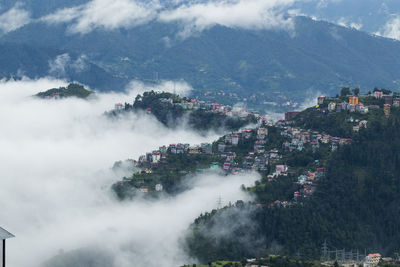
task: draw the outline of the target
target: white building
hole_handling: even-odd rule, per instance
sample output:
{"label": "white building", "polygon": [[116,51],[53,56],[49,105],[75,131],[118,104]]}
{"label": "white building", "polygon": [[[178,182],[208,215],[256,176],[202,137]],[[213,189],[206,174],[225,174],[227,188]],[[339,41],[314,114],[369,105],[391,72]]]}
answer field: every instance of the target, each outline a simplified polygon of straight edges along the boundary
{"label": "white building", "polygon": [[365,258],[364,267],[372,267],[377,266],[381,259],[381,255],[378,253],[374,253],[376,254],[370,254]]}
{"label": "white building", "polygon": [[155,186],[155,190],[158,191],[158,192],[163,190],[163,188],[162,184],[156,184]]}
{"label": "white building", "polygon": [[159,151],[155,151],[153,152],[152,153],[152,162],[154,163],[158,163],[160,161],[161,157],[161,153]]}

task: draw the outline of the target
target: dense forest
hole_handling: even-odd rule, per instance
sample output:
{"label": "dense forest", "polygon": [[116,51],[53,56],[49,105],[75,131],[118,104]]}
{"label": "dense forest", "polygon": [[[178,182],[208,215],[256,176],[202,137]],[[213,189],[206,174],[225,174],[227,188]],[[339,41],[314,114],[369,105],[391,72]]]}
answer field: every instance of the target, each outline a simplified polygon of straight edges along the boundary
{"label": "dense forest", "polygon": [[365,116],[368,121],[368,128],[360,130],[357,134],[347,131],[346,118],[357,115],[346,112],[325,114],[313,109],[300,113],[297,119],[299,124],[304,124],[311,128],[322,127],[333,134],[348,134],[354,139],[351,145],[341,147],[326,158],[327,173],[320,181],[314,194],[300,203],[286,207],[261,207],[254,204],[277,197],[288,197],[286,187],[291,184],[290,176],[276,185],[271,185],[269,190],[257,190],[257,184],[252,191],[257,195],[254,203],[244,203],[240,201],[233,205],[201,215],[191,226],[187,240],[188,250],[203,262],[225,259],[239,260],[243,257],[256,257],[271,253],[275,253],[313,258],[319,258],[322,244],[326,240],[330,248],[366,251],[370,252],[378,251],[385,255],[389,255],[400,250],[400,133],[400,112],[398,108],[392,108],[391,115],[387,118],[380,109]]}

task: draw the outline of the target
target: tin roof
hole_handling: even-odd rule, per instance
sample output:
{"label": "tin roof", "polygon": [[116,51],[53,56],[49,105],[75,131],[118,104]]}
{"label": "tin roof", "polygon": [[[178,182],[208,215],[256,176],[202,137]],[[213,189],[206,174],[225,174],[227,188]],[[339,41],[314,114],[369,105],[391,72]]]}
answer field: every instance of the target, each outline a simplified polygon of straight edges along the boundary
{"label": "tin roof", "polygon": [[14,237],[15,236],[4,229],[0,227],[0,240],[2,240]]}

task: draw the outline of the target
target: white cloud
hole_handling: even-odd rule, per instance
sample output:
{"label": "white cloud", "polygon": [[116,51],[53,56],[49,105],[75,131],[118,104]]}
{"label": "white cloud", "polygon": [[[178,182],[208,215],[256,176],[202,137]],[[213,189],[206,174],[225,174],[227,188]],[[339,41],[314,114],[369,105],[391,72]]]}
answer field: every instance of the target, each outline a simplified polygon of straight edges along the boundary
{"label": "white cloud", "polygon": [[348,28],[352,28],[358,30],[360,30],[361,29],[363,25],[361,23],[357,23],[349,21],[350,20],[344,17],[340,17],[336,23],[337,24],[344,27]]}
{"label": "white cloud", "polygon": [[396,15],[391,18],[380,31],[375,34],[377,35],[389,38],[400,40],[400,15]]}
{"label": "white cloud", "polygon": [[29,12],[22,8],[22,6],[20,3],[16,3],[13,8],[12,8],[5,12],[0,15],[0,30],[4,32],[5,33],[15,30],[25,25],[26,24],[30,23],[31,19],[30,16],[30,12]]}
{"label": "white cloud", "polygon": [[70,33],[78,33],[85,34],[99,28],[109,30],[116,29],[122,27],[128,28],[147,23],[149,21],[154,18],[156,14],[157,5],[154,1],[147,4],[129,0],[93,0],[86,4],[71,8],[62,9],[53,14],[49,15],[41,19],[49,23],[57,23],[66,22],[70,23],[69,30]]}
{"label": "white cloud", "polygon": [[318,97],[323,95],[322,93],[318,91],[308,90],[305,95],[305,99],[304,100],[299,106],[299,110],[304,110],[306,109],[317,105],[318,101],[317,102]]}
{"label": "white cloud", "polygon": [[363,24],[361,23],[356,23],[352,22],[351,24],[350,22],[350,26],[349,24],[350,28],[352,28],[357,30],[361,30],[363,26]]}
{"label": "white cloud", "polygon": [[[338,3],[343,1],[341,0],[315,0],[319,3],[317,3],[317,7],[318,9],[322,9],[327,8],[330,3]],[[309,2],[311,1],[309,0],[305,0]]]}
{"label": "white cloud", "polygon": [[[0,81],[0,122],[2,126],[0,133],[0,160],[2,164],[0,171],[0,224],[17,236],[8,242],[8,261],[10,266],[21,267],[29,266],[36,267],[53,256],[60,254],[67,258],[69,251],[82,248],[106,250],[102,255],[114,262],[113,267],[143,266],[179,266],[189,261],[179,245],[179,240],[188,226],[200,213],[215,208],[217,199],[220,195],[226,202],[249,198],[240,191],[240,185],[253,183],[259,175],[231,176],[226,177],[211,173],[197,177],[191,190],[176,197],[150,201],[119,202],[110,196],[109,186],[119,178],[109,170],[115,161],[128,158],[135,158],[164,144],[182,142],[194,144],[214,140],[215,135],[201,136],[194,132],[178,128],[173,130],[166,128],[152,117],[136,114],[117,120],[109,120],[102,114],[117,102],[132,102],[137,92],[131,90],[124,94],[99,94],[92,100],[67,99],[58,101],[48,101],[29,97],[42,90],[66,85],[65,81],[42,79],[39,80]],[[82,257],[96,257],[88,253],[83,253]]]}
{"label": "white cloud", "polygon": [[49,70],[50,74],[60,77],[65,76],[66,69],[69,64],[70,64],[71,60],[71,59],[68,53],[64,53],[66,54],[59,55],[53,60],[49,61]]}
{"label": "white cloud", "polygon": [[204,3],[195,2],[182,4],[177,0],[178,7],[171,9],[163,9],[161,4],[156,0],[145,3],[140,1],[130,0],[118,0],[114,1],[104,0],[93,0],[90,2],[80,6],[60,10],[41,19],[49,23],[69,23],[69,32],[85,34],[99,28],[110,30],[122,27],[132,27],[147,23],[152,20],[156,20],[167,23],[176,21],[184,24],[184,30],[180,35],[188,35],[194,31],[200,31],[218,24],[230,27],[236,27],[250,29],[267,29],[274,28],[287,29],[293,27],[291,19],[284,16],[284,9],[293,4],[295,0],[235,0],[211,1]]}
{"label": "white cloud", "polygon": [[88,67],[87,62],[87,57],[84,55],[82,55],[75,60],[71,59],[71,58],[68,53],[63,53],[65,54],[58,55],[54,60],[50,60],[49,63],[49,74],[50,74],[57,77],[64,77],[66,76],[66,72],[67,70],[71,70],[78,73],[83,71]]}
{"label": "white cloud", "polygon": [[158,21],[169,22],[177,21],[183,23],[185,29],[180,33],[184,37],[195,31],[201,31],[217,24],[229,27],[233,27],[249,29],[269,29],[273,28],[290,29],[293,27],[291,18],[285,18],[283,9],[293,4],[294,0],[236,0],[232,1],[215,1],[204,3],[200,3],[184,5],[172,10],[162,11],[159,15]]}
{"label": "white cloud", "polygon": [[188,96],[193,89],[189,84],[184,81],[162,81],[161,83],[153,85],[147,84],[142,83],[144,82],[136,81],[131,81],[128,85],[126,89],[127,91],[133,90],[141,94],[146,91],[152,90],[156,92],[168,92],[177,94],[181,96]]}

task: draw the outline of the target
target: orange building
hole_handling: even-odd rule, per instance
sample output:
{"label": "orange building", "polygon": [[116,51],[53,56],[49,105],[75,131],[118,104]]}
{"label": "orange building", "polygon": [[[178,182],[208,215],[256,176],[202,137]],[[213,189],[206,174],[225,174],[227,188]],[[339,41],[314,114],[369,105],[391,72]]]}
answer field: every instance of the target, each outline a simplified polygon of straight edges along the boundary
{"label": "orange building", "polygon": [[359,98],[355,96],[350,96],[349,99],[349,103],[354,105],[358,105],[359,103]]}

